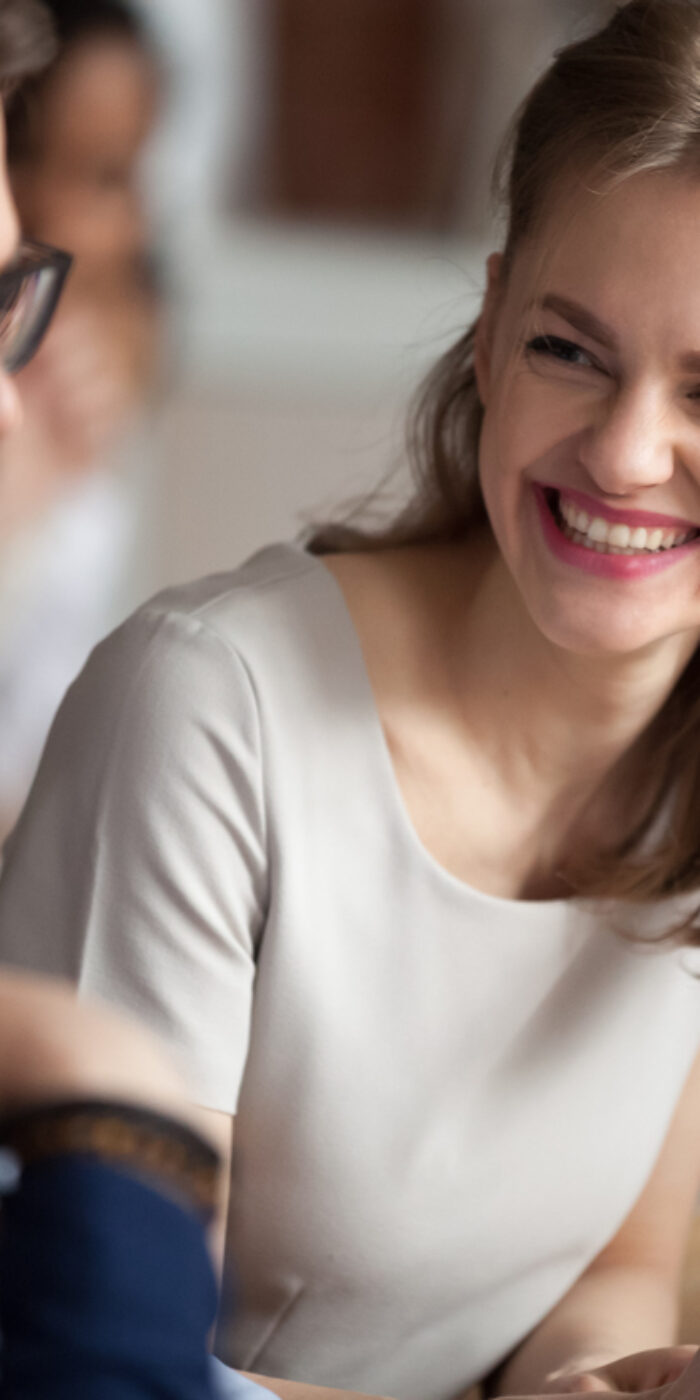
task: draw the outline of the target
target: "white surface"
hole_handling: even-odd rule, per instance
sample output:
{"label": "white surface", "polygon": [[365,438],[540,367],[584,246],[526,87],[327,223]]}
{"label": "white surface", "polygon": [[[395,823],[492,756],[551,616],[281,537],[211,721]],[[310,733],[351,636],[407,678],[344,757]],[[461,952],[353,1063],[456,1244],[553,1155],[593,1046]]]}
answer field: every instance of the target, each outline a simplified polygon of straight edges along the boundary
{"label": "white surface", "polygon": [[286,386],[318,393],[346,394],[395,385],[400,377],[427,364],[476,314],[483,289],[485,251],[450,242],[362,238],[250,222],[219,227],[180,242],[177,260],[185,296],[178,330],[189,379],[199,386],[228,379],[237,387]]}
{"label": "white surface", "polygon": [[159,220],[175,223],[208,218],[219,208],[226,183],[232,150],[236,141],[242,153],[250,144],[254,95],[247,75],[254,71],[250,63],[259,44],[248,18],[251,0],[136,0],[136,4],[155,37],[165,70],[162,118],[146,166],[150,202]]}
{"label": "white surface", "polygon": [[[174,345],[182,384],[162,417],[159,459],[152,498],[151,586],[233,566],[265,542],[295,535],[307,518],[326,518],[351,500],[369,492],[404,455],[405,404],[424,373],[478,312],[484,278],[485,251],[447,243],[353,237],[251,224],[215,228],[179,239],[177,262],[182,293],[174,324]],[[405,495],[405,465],[395,481]]]}

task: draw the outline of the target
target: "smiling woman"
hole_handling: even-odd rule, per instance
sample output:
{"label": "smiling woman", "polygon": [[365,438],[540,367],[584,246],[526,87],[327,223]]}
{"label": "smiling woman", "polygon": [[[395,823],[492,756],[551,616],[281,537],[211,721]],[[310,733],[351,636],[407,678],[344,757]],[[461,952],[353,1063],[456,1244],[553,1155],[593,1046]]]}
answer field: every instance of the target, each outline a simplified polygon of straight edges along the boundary
{"label": "smiling woman", "polygon": [[559,1395],[605,1363],[604,1389],[649,1391],[687,1366],[691,1353],[672,1350],[685,1241],[700,1182],[700,979],[692,977],[700,885],[700,544],[700,420],[696,358],[700,343],[700,8],[689,0],[630,0],[601,32],[561,53],[525,105],[513,140],[509,237],[490,259],[482,315],[437,370],[418,418],[422,474],[416,496],[388,530],[321,529],[310,544],[267,548],[239,569],[161,594],[98,647],[58,713],[31,796],[8,846],[0,891],[0,952],[10,962],[54,972],[139,1013],[178,1049],[231,1164],[227,1248],[239,1280],[238,1309],[219,1318],[218,1355],[246,1371],[414,1400],[451,1400],[486,1379],[493,1394]]}
{"label": "smiling woman", "polygon": [[[700,808],[695,799],[700,783],[700,661],[695,652],[700,617],[669,588],[683,588],[688,602],[696,598],[700,499],[700,298],[696,290],[696,232],[700,216],[698,92],[700,37],[698,7],[681,0],[620,5],[609,26],[561,52],[519,111],[494,180],[508,213],[505,249],[490,260],[490,287],[481,315],[438,363],[415,402],[410,443],[416,482],[415,494],[399,517],[382,529],[352,518],[316,530],[309,546],[318,553],[457,542],[493,530],[507,560],[511,554],[498,525],[500,488],[490,467],[502,456],[507,431],[518,435],[524,479],[530,483],[528,539],[537,516],[551,559],[565,566],[556,577],[579,621],[589,616],[591,578],[647,583],[644,593],[599,594],[605,621],[592,638],[568,639],[582,649],[635,648],[653,640],[652,580],[658,576],[671,633],[687,624],[667,692],[622,760],[630,798],[627,820],[615,822],[611,842],[580,845],[567,873],[579,895],[654,903],[668,895],[698,891],[699,905],[665,930],[670,938],[700,943]],[[485,355],[497,327],[504,395],[489,413]],[[521,434],[533,419],[541,424],[541,438],[527,462]],[[648,627],[626,630],[641,607]],[[585,600],[574,594],[589,579]],[[613,637],[616,612],[623,632]]]}

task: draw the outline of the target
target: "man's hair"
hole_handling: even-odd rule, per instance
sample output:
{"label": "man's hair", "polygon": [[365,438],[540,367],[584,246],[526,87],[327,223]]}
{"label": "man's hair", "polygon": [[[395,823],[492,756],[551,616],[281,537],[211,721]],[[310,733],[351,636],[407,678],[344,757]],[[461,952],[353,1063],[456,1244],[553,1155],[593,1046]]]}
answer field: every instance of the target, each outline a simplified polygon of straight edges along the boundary
{"label": "man's hair", "polygon": [[0,0],[0,99],[6,99],[26,79],[40,72],[52,59],[56,51],[54,28],[50,16],[40,0]]}
{"label": "man's hair", "polygon": [[82,40],[97,35],[129,39],[145,47],[147,43],[145,28],[138,12],[128,0],[44,0],[45,7],[49,12],[62,49]]}

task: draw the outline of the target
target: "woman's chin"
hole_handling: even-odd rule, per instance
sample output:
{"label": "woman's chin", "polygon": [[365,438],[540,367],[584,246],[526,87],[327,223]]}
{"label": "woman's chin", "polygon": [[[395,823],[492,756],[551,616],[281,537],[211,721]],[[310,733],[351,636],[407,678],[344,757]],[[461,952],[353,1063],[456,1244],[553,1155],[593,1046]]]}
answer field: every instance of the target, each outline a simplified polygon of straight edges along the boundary
{"label": "woman's chin", "polygon": [[507,581],[499,599],[500,606],[524,644],[538,646],[537,636],[559,650],[584,657],[614,659],[645,652],[686,634],[700,641],[700,604],[695,617],[670,617],[668,607],[652,607],[649,601],[605,597],[598,580],[563,580],[538,559],[518,557],[514,548],[510,560],[501,546],[502,575]]}
{"label": "woman's chin", "polygon": [[700,621],[693,627],[664,624],[660,619],[656,626],[652,617],[627,609],[619,616],[609,609],[597,617],[594,609],[573,606],[559,607],[551,597],[539,607],[535,605],[529,607],[530,615],[541,635],[557,649],[581,657],[613,660],[676,647],[682,638],[691,651],[697,643]]}
{"label": "woman's chin", "polygon": [[562,577],[558,567],[551,568],[549,559],[538,557],[518,557],[515,550],[509,570],[520,600],[537,631],[556,648],[582,656],[614,659],[659,649],[659,653],[679,647],[691,653],[700,638],[700,600],[685,590],[669,590],[669,580],[655,579],[653,588],[628,585],[625,591],[620,584],[585,576]]}

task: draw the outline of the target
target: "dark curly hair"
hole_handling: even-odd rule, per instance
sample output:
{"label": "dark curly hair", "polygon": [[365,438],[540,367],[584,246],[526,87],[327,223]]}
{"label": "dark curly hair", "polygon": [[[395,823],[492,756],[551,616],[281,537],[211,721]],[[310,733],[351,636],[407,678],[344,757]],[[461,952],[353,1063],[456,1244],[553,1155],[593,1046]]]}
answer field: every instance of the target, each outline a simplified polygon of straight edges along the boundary
{"label": "dark curly hair", "polygon": [[61,46],[65,47],[83,38],[102,33],[134,39],[138,42],[145,42],[144,28],[139,17],[133,8],[122,0],[42,0],[52,18]]}
{"label": "dark curly hair", "polygon": [[56,50],[55,30],[46,7],[38,0],[0,0],[0,95],[5,101],[22,82],[40,72],[52,59]]}

